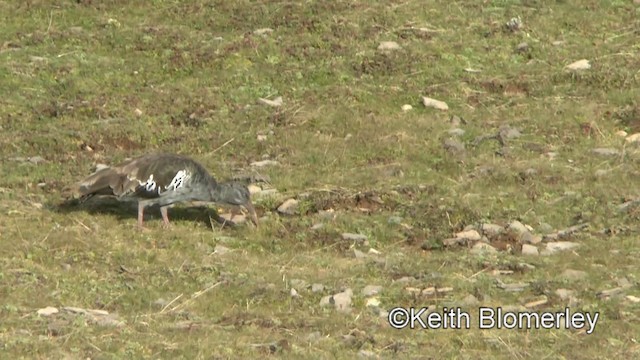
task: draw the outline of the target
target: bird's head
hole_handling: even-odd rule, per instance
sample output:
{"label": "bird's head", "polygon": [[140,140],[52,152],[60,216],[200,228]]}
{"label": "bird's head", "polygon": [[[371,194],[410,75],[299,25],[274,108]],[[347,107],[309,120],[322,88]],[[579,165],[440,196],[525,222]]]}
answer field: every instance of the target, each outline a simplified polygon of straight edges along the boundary
{"label": "bird's head", "polygon": [[213,201],[217,203],[235,206],[242,206],[249,212],[250,220],[258,227],[258,221],[256,212],[250,198],[250,192],[246,185],[238,182],[225,182],[223,183],[218,183],[216,189],[212,191]]}

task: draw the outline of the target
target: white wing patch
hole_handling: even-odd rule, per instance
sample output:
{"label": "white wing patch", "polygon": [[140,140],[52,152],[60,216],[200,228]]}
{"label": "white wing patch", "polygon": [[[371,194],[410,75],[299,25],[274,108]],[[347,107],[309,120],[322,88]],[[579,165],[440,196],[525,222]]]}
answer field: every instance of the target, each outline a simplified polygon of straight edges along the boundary
{"label": "white wing patch", "polygon": [[148,179],[144,182],[138,180],[139,184],[144,187],[147,192],[151,192],[156,190],[157,186],[157,184],[153,178],[153,174],[151,174]]}
{"label": "white wing patch", "polygon": [[178,171],[170,183],[164,188],[167,190],[176,190],[184,186],[186,182],[190,177],[190,174],[185,170],[180,170],[182,171]]}

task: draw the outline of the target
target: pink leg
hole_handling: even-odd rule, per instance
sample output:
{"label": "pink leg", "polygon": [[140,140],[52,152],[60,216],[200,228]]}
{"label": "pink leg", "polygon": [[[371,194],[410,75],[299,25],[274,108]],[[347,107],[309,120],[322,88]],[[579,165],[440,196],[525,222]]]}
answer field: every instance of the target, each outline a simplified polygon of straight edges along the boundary
{"label": "pink leg", "polygon": [[144,228],[143,224],[144,216],[144,211],[145,205],[143,202],[139,202],[138,205],[138,227],[142,229]]}
{"label": "pink leg", "polygon": [[169,219],[168,216],[168,207],[166,206],[164,207],[160,207],[160,211],[162,216],[163,222],[165,227],[169,227],[170,225]]}

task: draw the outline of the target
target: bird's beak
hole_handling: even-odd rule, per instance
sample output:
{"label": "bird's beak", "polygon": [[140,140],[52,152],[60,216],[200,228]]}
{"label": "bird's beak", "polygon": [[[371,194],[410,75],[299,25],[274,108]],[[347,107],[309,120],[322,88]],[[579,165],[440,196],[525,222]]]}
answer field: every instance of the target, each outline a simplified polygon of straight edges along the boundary
{"label": "bird's beak", "polygon": [[247,203],[244,204],[244,206],[247,210],[249,213],[250,218],[256,227],[258,227],[258,220],[256,212],[251,200],[248,200]]}

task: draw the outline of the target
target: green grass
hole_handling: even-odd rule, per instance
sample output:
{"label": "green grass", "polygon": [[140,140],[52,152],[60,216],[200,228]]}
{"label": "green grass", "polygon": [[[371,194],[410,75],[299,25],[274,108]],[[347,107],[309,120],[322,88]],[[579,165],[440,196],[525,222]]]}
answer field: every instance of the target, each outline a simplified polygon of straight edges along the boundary
{"label": "green grass", "polygon": [[[0,351],[13,358],[236,358],[269,355],[290,358],[352,358],[363,349],[385,358],[632,358],[638,355],[638,306],[623,295],[638,296],[637,210],[618,212],[622,199],[637,198],[638,148],[615,135],[616,131],[640,132],[638,19],[640,8],[631,1],[348,2],[194,1],[0,1],[0,298]],[[97,206],[66,212],[56,209],[67,188],[91,172],[95,163],[113,164],[125,158],[157,150],[187,154],[199,160],[220,180],[250,170],[249,164],[266,156],[281,165],[259,169],[283,197],[300,197],[300,216],[280,217],[275,210],[281,199],[255,199],[264,217],[258,230],[242,226],[212,230],[202,209],[173,209],[174,229],[163,232],[158,212],[149,211],[149,233],[135,232],[135,210],[125,206],[102,209]],[[366,306],[360,289],[369,284],[382,285],[381,307],[461,306],[463,298],[472,293],[485,306],[521,305],[544,293],[550,300],[541,310],[560,310],[570,304],[553,294],[558,287],[575,290],[574,311],[600,311],[598,326],[592,336],[569,330],[396,330]],[[586,221],[591,227],[569,239],[582,244],[578,249],[549,257],[525,257],[507,252],[477,256],[466,249],[443,249],[440,241],[470,225],[486,222],[504,224],[517,219],[538,229],[545,223],[558,230]],[[45,318],[35,312],[47,306],[101,309],[117,315],[123,327],[101,326],[65,312]],[[463,119],[465,154],[455,156],[443,147],[453,114]],[[321,297],[353,288],[353,311],[347,315],[319,305]],[[505,149],[491,139],[473,147],[475,137],[496,134],[503,124],[521,129],[522,137],[507,140]],[[424,298],[409,294],[404,287],[454,287],[439,298]],[[596,292],[616,287],[623,277],[633,284],[622,296],[601,300]],[[324,293],[296,287],[301,297],[290,297],[291,279],[325,285]],[[494,286],[496,277],[505,282],[531,282],[522,293],[509,293]],[[448,102],[449,112],[422,107],[421,95]],[[341,241],[342,231],[368,235],[368,246]],[[563,67],[584,57],[593,67],[583,72],[568,72]],[[587,279],[566,281],[559,276],[566,268],[586,271]],[[602,157],[590,152],[599,146],[625,150],[622,156]],[[355,259],[352,248],[368,251],[369,245],[382,253],[377,258]],[[385,204],[358,203],[355,194],[369,192],[380,197]],[[283,105],[277,109],[260,104],[258,98],[283,96]],[[376,50],[380,41],[396,41],[403,48],[387,53]],[[524,261],[536,268],[498,276],[492,270],[517,269]],[[524,24],[520,31],[506,30],[505,23],[518,15]],[[40,156],[47,161],[38,165],[12,158]],[[318,210],[336,209],[335,221],[319,215]],[[393,282],[404,275],[418,279],[411,285]],[[223,255],[212,254],[217,244],[233,250]],[[163,310],[156,300],[176,301]],[[522,41],[530,46],[525,53],[515,50]],[[263,36],[253,32],[263,27],[274,31]],[[318,221],[326,224],[321,230],[309,229]],[[611,170],[605,176],[595,177],[596,170]],[[531,177],[520,176],[530,168],[537,172]],[[411,112],[400,111],[403,104],[413,105]],[[399,215],[404,226],[388,220]],[[370,214],[357,209],[374,206]]]}

